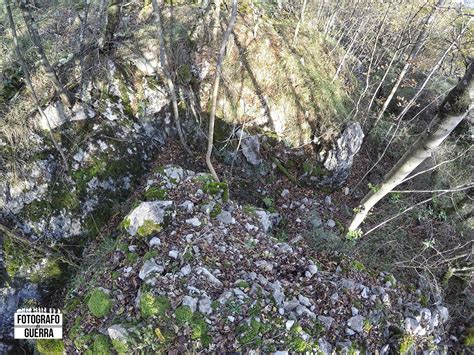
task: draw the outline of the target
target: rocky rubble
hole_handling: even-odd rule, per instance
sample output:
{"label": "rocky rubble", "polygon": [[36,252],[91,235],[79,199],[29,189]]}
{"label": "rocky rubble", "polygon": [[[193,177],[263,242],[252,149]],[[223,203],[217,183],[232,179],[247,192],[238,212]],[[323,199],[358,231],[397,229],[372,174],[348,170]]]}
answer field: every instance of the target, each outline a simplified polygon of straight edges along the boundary
{"label": "rocky rubble", "polygon": [[[449,316],[446,308],[439,305],[431,309],[420,307],[417,293],[401,285],[387,281],[387,275],[373,276],[364,271],[355,270],[342,261],[340,265],[327,265],[298,238],[290,242],[282,242],[271,237],[272,223],[278,223],[278,217],[262,209],[243,207],[230,200],[226,184],[213,182],[209,175],[196,173],[172,166],[165,166],[149,179],[143,197],[125,219],[112,240],[113,247],[100,255],[93,269],[87,268],[76,277],[89,283],[76,282],[76,288],[70,290],[66,306],[66,346],[70,352],[94,352],[96,339],[106,335],[108,346],[119,352],[141,349],[145,351],[242,351],[257,349],[267,352],[284,351],[318,351],[329,354],[333,351],[348,353],[367,351],[385,353],[421,349],[440,349],[449,344]],[[112,306],[101,317],[93,316],[96,305],[90,303],[91,292],[103,288],[108,289],[104,296]]]}

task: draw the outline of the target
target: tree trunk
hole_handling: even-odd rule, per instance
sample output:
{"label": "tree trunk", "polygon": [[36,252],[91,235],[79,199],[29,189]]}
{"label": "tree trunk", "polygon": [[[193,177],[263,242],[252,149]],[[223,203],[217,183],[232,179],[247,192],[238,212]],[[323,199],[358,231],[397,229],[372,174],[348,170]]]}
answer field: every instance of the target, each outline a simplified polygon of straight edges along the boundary
{"label": "tree trunk", "polygon": [[300,26],[304,19],[304,14],[307,4],[307,0],[303,0],[301,11],[300,18],[296,26],[293,39],[293,45],[296,45],[297,41],[298,33],[299,35],[299,30]]}
{"label": "tree trunk", "polygon": [[122,0],[109,0],[107,10],[106,24],[105,29],[103,45],[102,47],[104,51],[109,51],[112,47],[112,41],[120,21],[121,12]]}
{"label": "tree trunk", "polygon": [[226,50],[227,43],[234,26],[236,20],[237,10],[237,0],[232,0],[232,6],[231,15],[226,31],[224,35],[219,53],[217,60],[215,77],[213,89],[212,100],[212,105],[210,114],[208,136],[208,144],[206,156],[206,163],[215,181],[219,182],[219,179],[212,164],[211,159],[213,147],[214,126],[215,122],[215,114],[217,103],[217,99],[222,68]]}
{"label": "tree trunk", "polygon": [[53,68],[50,63],[45,54],[39,34],[34,20],[30,10],[30,6],[28,0],[22,0],[20,4],[24,20],[33,43],[39,55],[41,64],[47,76],[52,83],[56,91],[59,95],[63,103],[68,107],[72,107],[74,103],[73,98],[60,82]]}
{"label": "tree trunk", "polygon": [[419,34],[414,44],[402,69],[397,78],[396,82],[388,96],[385,101],[376,119],[371,128],[372,129],[375,127],[383,116],[399,87],[402,81],[410,68],[412,63],[419,53],[425,42],[427,36],[427,32],[429,24],[434,20],[437,13],[437,8],[443,6],[446,0],[438,0],[437,4],[435,5],[433,9],[427,17]]}
{"label": "tree trunk", "polygon": [[353,218],[349,226],[349,232],[357,230],[370,211],[378,202],[398,185],[417,167],[427,158],[431,156],[432,152],[443,142],[456,127],[469,113],[473,106],[472,102],[472,98],[474,87],[472,78],[474,74],[474,63],[471,61],[464,76],[460,81],[455,88],[453,88],[439,108],[439,112],[430,125],[414,144],[411,149],[407,151],[392,169],[387,174],[377,190],[369,192],[364,198],[358,208],[358,211]]}
{"label": "tree trunk", "polygon": [[180,141],[183,147],[189,155],[193,155],[191,151],[187,144],[182,131],[181,126],[178,107],[177,98],[175,87],[171,75],[164,40],[164,38],[161,20],[161,2],[159,6],[157,0],[152,0],[152,4],[154,9],[159,43],[159,51],[161,66],[162,66],[166,84],[167,84],[171,100],[175,122],[176,127]]}
{"label": "tree trunk", "polygon": [[9,0],[4,0],[5,7],[6,11],[13,37],[15,50],[23,72],[27,86],[31,92],[36,105],[37,110],[42,117],[47,123],[49,127],[49,131],[50,137],[55,147],[59,153],[62,159],[64,168],[67,173],[68,170],[68,165],[66,157],[62,149],[59,145],[54,136],[52,130],[48,117],[46,116],[40,105],[40,102],[32,84],[27,65],[21,52],[18,41],[14,20],[12,14]]}

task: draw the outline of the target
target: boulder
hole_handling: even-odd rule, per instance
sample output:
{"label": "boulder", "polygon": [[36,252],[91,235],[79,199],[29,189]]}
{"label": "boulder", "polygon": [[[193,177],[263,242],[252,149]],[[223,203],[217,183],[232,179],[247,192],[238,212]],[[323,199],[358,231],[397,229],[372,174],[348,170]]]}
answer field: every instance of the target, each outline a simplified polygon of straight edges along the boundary
{"label": "boulder", "polygon": [[322,184],[336,186],[340,186],[346,179],[349,173],[353,163],[353,159],[359,150],[363,141],[364,135],[363,131],[359,123],[350,123],[345,128],[333,144],[326,156],[323,162],[324,167],[332,174],[324,178]]}

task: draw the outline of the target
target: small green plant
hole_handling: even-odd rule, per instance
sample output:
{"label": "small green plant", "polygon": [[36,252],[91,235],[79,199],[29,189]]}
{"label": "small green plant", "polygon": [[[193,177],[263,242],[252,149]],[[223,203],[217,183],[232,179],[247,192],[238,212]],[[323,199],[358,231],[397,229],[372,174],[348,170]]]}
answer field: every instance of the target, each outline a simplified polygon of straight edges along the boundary
{"label": "small green plant", "polygon": [[363,233],[361,229],[356,229],[358,230],[352,230],[348,231],[346,235],[346,239],[350,241],[354,241],[362,237]]}
{"label": "small green plant", "polygon": [[61,354],[64,352],[64,345],[62,340],[56,339],[40,339],[36,341],[36,348],[39,353],[42,354],[52,355]]}
{"label": "small green plant", "polygon": [[167,191],[157,186],[152,186],[152,187],[145,191],[144,196],[146,201],[161,200],[165,200],[167,197]]}
{"label": "small green plant", "polygon": [[374,193],[379,191],[380,190],[380,186],[378,185],[373,185],[372,183],[368,183],[368,186],[370,190]]}
{"label": "small green plant", "polygon": [[187,324],[187,323],[191,322],[193,315],[193,313],[190,307],[183,305],[179,307],[178,307],[175,312],[176,321],[181,325]]}
{"label": "small green plant", "polygon": [[91,293],[89,299],[88,303],[87,303],[89,311],[95,316],[99,318],[104,317],[108,315],[110,311],[112,306],[112,302],[108,294],[103,290],[99,288],[95,288]]}
{"label": "small green plant", "polygon": [[409,335],[410,334],[405,334],[402,338],[400,342],[399,349],[399,353],[402,354],[406,354],[410,352],[410,351],[413,347],[415,343],[413,336]]}
{"label": "small green plant", "polygon": [[366,333],[370,333],[371,329],[372,331],[373,325],[369,319],[365,319],[364,321],[363,328]]}
{"label": "small green plant", "polygon": [[389,196],[390,200],[395,203],[400,201],[402,196],[402,194],[398,192],[391,192]]}
{"label": "small green plant", "polygon": [[352,263],[353,268],[357,271],[366,271],[366,267],[360,262],[356,260],[353,260]]}
{"label": "small green plant", "polygon": [[99,355],[106,355],[111,354],[111,345],[109,341],[108,337],[102,334],[98,334],[95,338],[94,340],[93,347],[93,353]]}
{"label": "small green plant", "polygon": [[468,347],[470,347],[474,346],[474,327],[472,327],[467,330],[464,340],[464,344]]}
{"label": "small green plant", "polygon": [[171,306],[169,301],[166,297],[162,296],[155,297],[151,292],[146,292],[141,295],[140,302],[139,307],[140,305],[140,313],[144,318],[148,318],[157,315],[162,317]]}

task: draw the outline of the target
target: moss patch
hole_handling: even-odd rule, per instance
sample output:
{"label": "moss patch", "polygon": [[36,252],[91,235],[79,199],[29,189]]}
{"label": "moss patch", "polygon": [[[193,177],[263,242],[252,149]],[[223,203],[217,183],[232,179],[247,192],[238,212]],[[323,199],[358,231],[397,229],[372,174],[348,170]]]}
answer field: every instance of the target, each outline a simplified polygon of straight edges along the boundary
{"label": "moss patch", "polygon": [[62,354],[64,350],[64,345],[62,340],[56,339],[40,339],[36,341],[36,347],[37,351],[41,354],[46,354],[50,355],[55,354]]}
{"label": "moss patch", "polygon": [[162,296],[155,297],[151,292],[146,292],[141,295],[139,307],[140,307],[140,313],[144,318],[148,318],[154,316],[163,316],[170,307],[171,306],[169,301],[166,297]]}
{"label": "moss patch", "polygon": [[159,233],[162,229],[161,225],[150,220],[145,220],[143,224],[139,227],[138,226],[137,233],[138,235],[144,237],[149,236],[156,233]]}
{"label": "moss patch", "polygon": [[102,334],[98,334],[95,338],[94,340],[93,347],[93,353],[95,354],[102,355],[111,354],[111,345],[109,341],[108,337]]}
{"label": "moss patch", "polygon": [[112,305],[112,301],[106,292],[96,287],[91,293],[89,299],[88,303],[87,303],[89,311],[95,316],[99,318],[104,317],[108,315],[111,309]]}

